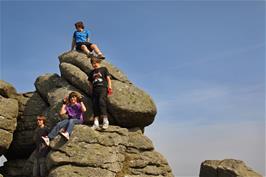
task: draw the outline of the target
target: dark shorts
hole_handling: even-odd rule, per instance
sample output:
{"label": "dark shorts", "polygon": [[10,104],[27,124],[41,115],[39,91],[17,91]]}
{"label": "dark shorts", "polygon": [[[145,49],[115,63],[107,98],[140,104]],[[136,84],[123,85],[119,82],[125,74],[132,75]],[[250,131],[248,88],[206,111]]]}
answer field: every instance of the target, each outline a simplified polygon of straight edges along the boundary
{"label": "dark shorts", "polygon": [[93,50],[91,47],[92,43],[88,42],[79,42],[77,43],[76,44],[76,49],[77,51],[81,51],[82,50],[81,47],[83,45],[85,45],[91,53]]}

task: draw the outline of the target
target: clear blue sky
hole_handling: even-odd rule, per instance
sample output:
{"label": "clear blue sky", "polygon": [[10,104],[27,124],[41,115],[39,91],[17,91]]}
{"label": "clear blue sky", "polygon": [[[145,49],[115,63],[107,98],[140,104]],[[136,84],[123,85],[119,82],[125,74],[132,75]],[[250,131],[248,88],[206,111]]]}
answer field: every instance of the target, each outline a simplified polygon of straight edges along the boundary
{"label": "clear blue sky", "polygon": [[256,170],[264,174],[265,160],[265,37],[265,1],[169,1],[165,2],[159,1],[104,1],[96,2],[80,1],[76,2],[66,1],[38,1],[1,1],[1,79],[12,83],[19,92],[33,91],[35,78],[45,73],[59,73],[57,56],[70,49],[71,41],[75,22],[81,20],[92,33],[91,40],[101,48],[110,62],[122,69],[135,84],[149,93],[154,99],[158,108],[158,112],[155,122],[146,129],[146,135],[152,139],[157,150],[167,158],[176,176],[198,176],[200,163],[207,159],[214,159],[235,158],[243,160]]}

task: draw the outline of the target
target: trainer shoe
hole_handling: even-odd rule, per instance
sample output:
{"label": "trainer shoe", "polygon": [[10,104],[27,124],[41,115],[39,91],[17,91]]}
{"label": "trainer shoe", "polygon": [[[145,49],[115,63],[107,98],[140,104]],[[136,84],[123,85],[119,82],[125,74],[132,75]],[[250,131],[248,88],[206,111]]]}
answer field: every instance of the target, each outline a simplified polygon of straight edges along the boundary
{"label": "trainer shoe", "polygon": [[107,118],[104,118],[103,123],[103,127],[101,128],[106,129],[107,129],[109,125],[109,122]]}
{"label": "trainer shoe", "polygon": [[66,130],[66,132],[60,132],[60,134],[68,140],[69,140],[69,134]]}
{"label": "trainer shoe", "polygon": [[95,123],[91,128],[94,130],[98,130],[99,129],[99,125],[95,125]]}
{"label": "trainer shoe", "polygon": [[44,142],[48,147],[50,143],[49,137],[47,136],[44,137],[43,135],[42,138]]}
{"label": "trainer shoe", "polygon": [[106,57],[102,54],[100,54],[96,57],[99,59],[100,59],[104,60],[105,58]]}
{"label": "trainer shoe", "polygon": [[90,58],[94,56],[93,53],[90,52],[86,54],[88,58]]}

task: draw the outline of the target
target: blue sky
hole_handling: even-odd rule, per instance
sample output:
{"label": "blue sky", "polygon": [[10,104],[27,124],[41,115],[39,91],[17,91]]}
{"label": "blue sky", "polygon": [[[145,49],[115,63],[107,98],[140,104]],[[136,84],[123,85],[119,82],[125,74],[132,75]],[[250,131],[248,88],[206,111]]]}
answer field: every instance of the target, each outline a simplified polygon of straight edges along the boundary
{"label": "blue sky", "polygon": [[176,176],[197,176],[199,172],[199,166],[202,161],[209,159],[237,158],[245,161],[253,168],[259,172],[265,174],[265,49],[265,1],[164,1],[80,1],[76,2],[66,1],[1,1],[1,67],[0,78],[13,84],[19,92],[33,91],[35,78],[45,73],[59,73],[57,56],[70,49],[72,36],[75,22],[81,20],[92,33],[91,40],[101,48],[110,62],[122,69],[135,84],[149,93],[156,103],[158,110],[155,122],[150,126],[146,128],[146,135],[152,139],[157,150],[167,158]]}

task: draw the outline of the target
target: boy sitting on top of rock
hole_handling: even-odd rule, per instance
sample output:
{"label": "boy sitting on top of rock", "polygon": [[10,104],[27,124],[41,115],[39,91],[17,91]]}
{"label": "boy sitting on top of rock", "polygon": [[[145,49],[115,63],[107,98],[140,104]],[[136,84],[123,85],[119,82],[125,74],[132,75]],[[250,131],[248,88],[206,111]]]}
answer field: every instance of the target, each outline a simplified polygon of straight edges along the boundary
{"label": "boy sitting on top of rock", "polygon": [[88,78],[91,84],[89,87],[90,89],[90,93],[92,93],[93,104],[94,118],[94,124],[92,128],[94,129],[98,129],[99,127],[99,117],[103,119],[103,129],[107,129],[109,124],[109,123],[107,115],[107,94],[110,95],[112,94],[112,90],[111,83],[110,74],[107,69],[106,67],[101,67],[100,62],[101,64],[101,60],[94,57],[92,57],[91,62],[92,65],[94,69],[89,73]]}
{"label": "boy sitting on top of rock", "polygon": [[83,23],[84,22],[80,21],[76,23],[75,22],[75,26],[76,30],[73,35],[71,50],[75,50],[74,49],[76,46],[76,50],[82,51],[88,55],[89,57],[90,53],[90,52],[94,51],[99,59],[105,59],[105,57],[97,46],[96,44],[93,44],[88,41],[90,41],[89,37],[90,33],[89,30],[85,30],[84,27]]}

